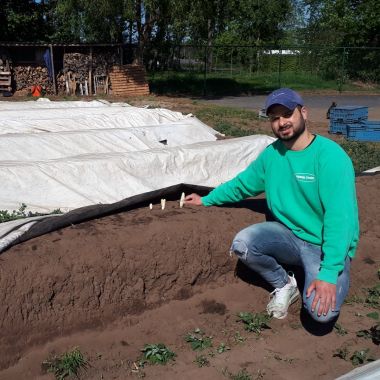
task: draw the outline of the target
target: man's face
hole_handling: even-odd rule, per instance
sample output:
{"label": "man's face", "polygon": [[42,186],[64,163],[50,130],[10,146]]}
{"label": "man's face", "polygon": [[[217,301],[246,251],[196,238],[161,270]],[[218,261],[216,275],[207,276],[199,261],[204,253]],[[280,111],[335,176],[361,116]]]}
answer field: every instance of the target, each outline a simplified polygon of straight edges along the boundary
{"label": "man's face", "polygon": [[305,108],[297,107],[292,111],[282,105],[277,104],[272,106],[271,106],[268,112],[268,116],[271,124],[272,130],[276,137],[283,141],[287,141],[291,142],[296,140],[299,136],[303,134],[305,130],[305,121],[307,116],[307,112]]}

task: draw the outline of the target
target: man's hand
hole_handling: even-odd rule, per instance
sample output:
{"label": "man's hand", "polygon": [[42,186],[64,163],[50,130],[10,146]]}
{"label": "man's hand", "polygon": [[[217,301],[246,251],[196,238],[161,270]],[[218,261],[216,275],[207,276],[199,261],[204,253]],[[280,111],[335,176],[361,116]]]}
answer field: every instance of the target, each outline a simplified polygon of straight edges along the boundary
{"label": "man's hand", "polygon": [[185,197],[185,199],[184,203],[187,204],[191,205],[195,205],[199,206],[202,205],[201,198],[198,194],[194,193],[191,194]]}
{"label": "man's hand", "polygon": [[326,315],[331,307],[331,311],[335,311],[336,303],[336,285],[324,281],[318,280],[314,280],[310,285],[307,290],[306,295],[308,299],[311,295],[314,290],[314,297],[313,302],[311,308],[313,309],[311,310],[313,313],[319,300],[319,305],[317,313],[319,317],[321,314]]}

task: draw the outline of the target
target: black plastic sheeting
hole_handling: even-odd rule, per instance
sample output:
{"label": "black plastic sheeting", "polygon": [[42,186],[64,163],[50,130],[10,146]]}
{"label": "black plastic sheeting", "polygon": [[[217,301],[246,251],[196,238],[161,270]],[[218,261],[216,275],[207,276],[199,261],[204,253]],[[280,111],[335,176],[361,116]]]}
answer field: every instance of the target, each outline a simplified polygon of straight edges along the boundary
{"label": "black plastic sheeting", "polygon": [[[186,194],[197,193],[202,196],[206,195],[213,188],[209,187],[187,184],[180,184],[141,194],[130,197],[118,202],[110,204],[100,204],[88,206],[76,209],[62,215],[50,216],[34,224],[28,231],[18,238],[13,241],[5,250],[17,244],[56,230],[72,225],[78,224],[82,222],[121,212],[127,211],[142,207],[148,207],[150,203],[159,203],[162,198],[169,200],[179,200],[183,191]],[[359,173],[356,177],[369,176],[380,176],[380,172],[375,172],[371,173]],[[265,200],[260,207],[261,211],[267,213]],[[242,206],[245,202],[240,202]]]}
{"label": "black plastic sheeting", "polygon": [[162,198],[169,200],[179,200],[183,191],[186,194],[197,193],[202,196],[207,194],[212,188],[209,187],[185,184],[176,185],[145,193],[133,196],[112,204],[100,204],[83,207],[73,210],[62,215],[50,216],[36,223],[24,234],[12,242],[8,248],[17,244],[56,230],[72,225],[78,224],[90,220],[121,212],[127,211],[142,207],[148,207],[150,203],[159,203]]}

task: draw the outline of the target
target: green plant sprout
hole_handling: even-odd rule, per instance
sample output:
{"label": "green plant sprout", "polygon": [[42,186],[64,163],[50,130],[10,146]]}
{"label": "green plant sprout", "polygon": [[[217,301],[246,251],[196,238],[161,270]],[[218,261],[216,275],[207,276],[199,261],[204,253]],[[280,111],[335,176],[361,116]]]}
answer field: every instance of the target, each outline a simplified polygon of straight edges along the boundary
{"label": "green plant sprout", "polygon": [[86,359],[78,348],[74,348],[73,350],[68,352],[64,353],[59,357],[55,356],[46,360],[42,363],[42,367],[46,369],[48,373],[49,372],[54,374],[57,380],[62,380],[69,376],[75,376],[78,378],[81,369],[86,370],[88,366],[88,363]]}
{"label": "green plant sprout", "polygon": [[226,344],[222,342],[217,348],[216,351],[220,354],[230,350],[230,347],[226,345]]}
{"label": "green plant sprout", "polygon": [[195,351],[201,351],[212,346],[212,337],[207,336],[206,337],[204,332],[198,328],[193,331],[194,332],[188,333],[185,337],[185,341],[191,344],[192,349]]}
{"label": "green plant sprout", "polygon": [[146,344],[142,350],[143,354],[145,359],[152,364],[157,364],[166,365],[169,361],[170,360],[174,360],[176,354],[167,348],[164,344],[160,343],[158,344]]}
{"label": "green plant sprout", "polygon": [[270,329],[269,322],[271,320],[271,316],[268,315],[263,313],[240,312],[238,315],[239,319],[238,321],[244,322],[244,326],[245,330],[252,332],[255,332],[256,334],[260,334],[262,330],[266,329]]}
{"label": "green plant sprout", "polygon": [[142,350],[144,357],[149,363],[154,364],[160,364],[165,365],[170,360],[174,360],[176,354],[167,348],[164,344],[160,343],[158,344],[146,344]]}
{"label": "green plant sprout", "polygon": [[238,343],[244,343],[246,340],[246,338],[241,335],[239,331],[236,331],[234,337],[235,342]]}

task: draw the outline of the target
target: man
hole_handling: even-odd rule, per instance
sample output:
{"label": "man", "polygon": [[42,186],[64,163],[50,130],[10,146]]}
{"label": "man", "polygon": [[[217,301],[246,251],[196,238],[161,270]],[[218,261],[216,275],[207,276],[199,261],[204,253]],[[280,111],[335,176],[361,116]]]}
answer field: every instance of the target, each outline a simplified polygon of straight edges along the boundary
{"label": "man", "polygon": [[219,186],[202,198],[196,194],[188,195],[185,199],[186,204],[208,206],[240,201],[245,198],[265,192],[268,206],[276,221],[256,224],[248,227],[238,233],[233,241],[231,249],[246,265],[259,274],[274,287],[267,309],[268,313],[278,319],[285,318],[289,307],[299,296],[296,280],[292,274],[288,274],[280,264],[300,265],[305,271],[305,286],[303,292],[303,305],[313,319],[319,322],[327,322],[336,318],[349,288],[350,263],[355,253],[358,240],[359,230],[354,171],[351,160],[338,144],[322,136],[314,135],[308,130],[306,123],[308,114],[301,96],[289,88],[282,88],[271,93],[267,98],[265,109],[273,132],[278,139],[266,148],[246,169],[231,180]]}

